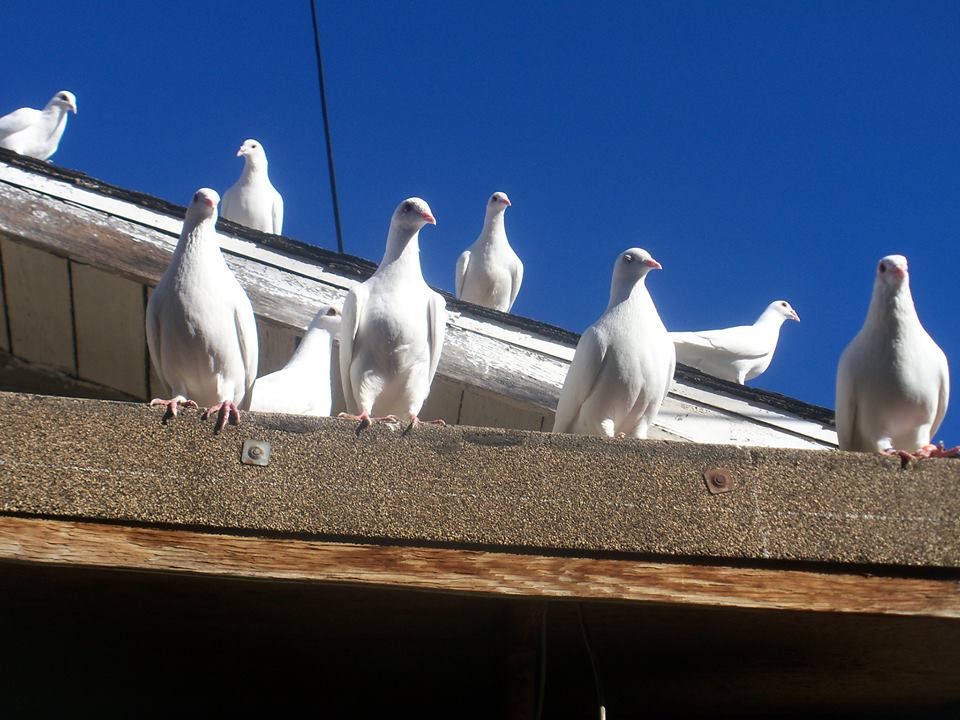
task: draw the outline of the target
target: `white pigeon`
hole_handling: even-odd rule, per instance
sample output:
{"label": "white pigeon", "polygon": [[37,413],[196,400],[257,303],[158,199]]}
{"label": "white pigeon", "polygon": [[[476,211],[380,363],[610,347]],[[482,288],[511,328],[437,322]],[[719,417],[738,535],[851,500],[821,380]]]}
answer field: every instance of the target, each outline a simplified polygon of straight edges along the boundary
{"label": "white pigeon", "polygon": [[358,432],[376,420],[398,421],[398,416],[409,418],[408,431],[417,424],[420,410],[428,395],[439,361],[445,334],[446,312],[444,298],[428,287],[422,275],[419,254],[419,231],[426,224],[436,224],[432,211],[424,200],[413,197],[400,202],[392,215],[384,256],[375,273],[366,281],[351,288],[344,303],[341,331],[339,336],[341,377],[348,414],[342,412],[341,417],[359,420]]}
{"label": "white pigeon", "polygon": [[870,305],[862,328],[845,349],[839,361],[836,386],[836,424],[840,450],[899,454],[904,457],[956,456],[958,450],[941,450],[930,445],[931,439],[939,427],[947,409],[949,393],[949,374],[946,356],[922,326],[916,312],[910,289],[907,259],[901,255],[889,255],[879,261]]}
{"label": "white pigeon", "polygon": [[668,392],[675,368],[675,350],[645,284],[646,277],[651,269],[661,269],[661,265],[645,250],[631,247],[618,257],[613,271],[609,303],[605,312],[581,337],[561,391],[554,424],[554,432],[639,438],[645,438]]}
{"label": "white pigeon", "polygon": [[55,153],[66,126],[68,111],[77,114],[77,101],[73,93],[63,90],[53,96],[42,111],[32,108],[20,108],[0,118],[0,147],[8,149],[23,155],[46,161]]}
{"label": "white pigeon", "polygon": [[671,332],[670,336],[676,347],[677,361],[700,370],[710,375],[741,384],[760,375],[769,367],[776,349],[782,324],[786,320],[799,321],[799,316],[786,300],[778,300],[769,304],[754,324],[714,330],[683,332]]}
{"label": "white pigeon", "polygon": [[222,257],[215,228],[219,195],[211,189],[202,188],[195,193],[186,214],[181,235],[170,264],[151,297],[146,311],[146,332],[151,359],[158,374],[175,395],[171,400],[156,399],[151,403],[165,406],[164,420],[176,415],[178,406],[208,405],[203,418],[214,412],[219,413],[215,432],[219,432],[229,418],[231,425],[239,422],[238,406],[248,397],[257,372],[258,344],[256,323],[250,300]]}
{"label": "white pigeon", "polygon": [[523,278],[523,264],[508,242],[504,224],[506,208],[512,203],[504,192],[495,192],[488,201],[483,227],[480,234],[473,244],[459,256],[456,267],[456,295],[457,299],[509,313],[517,297]]}
{"label": "white pigeon", "polygon": [[253,387],[249,410],[311,416],[329,416],[332,404],[331,375],[331,361],[333,340],[340,328],[341,314],[333,306],[325,306],[318,311],[293,355],[283,368],[257,379]]}
{"label": "white pigeon", "polygon": [[283,215],[283,201],[281,196],[271,183],[268,176],[268,162],[262,144],[255,140],[247,139],[237,151],[237,157],[244,157],[244,168],[238,181],[224,194],[221,211],[222,217],[250,228],[278,235],[282,233]]}

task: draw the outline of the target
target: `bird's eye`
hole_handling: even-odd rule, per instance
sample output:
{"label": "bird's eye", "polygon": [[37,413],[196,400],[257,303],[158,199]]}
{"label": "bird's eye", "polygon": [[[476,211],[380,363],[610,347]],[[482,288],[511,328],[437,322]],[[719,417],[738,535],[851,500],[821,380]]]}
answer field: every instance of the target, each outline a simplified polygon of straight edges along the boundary
{"label": "bird's eye", "polygon": [[338,315],[337,309],[333,307],[329,307],[326,313],[327,316],[334,316]]}
{"label": "bird's eye", "polygon": [[631,254],[628,253],[623,256],[624,262],[629,263],[633,262],[634,258]]}
{"label": "bird's eye", "polygon": [[879,268],[879,272],[882,273],[886,272],[886,266],[884,263],[880,263]]}
{"label": "bird's eye", "polygon": [[194,194],[193,200],[196,201],[200,201],[202,198],[202,193],[198,192]]}
{"label": "bird's eye", "polygon": [[413,210],[413,206],[412,203],[405,203],[403,207],[403,212],[409,212]]}
{"label": "bird's eye", "polygon": [[62,94],[58,96],[60,100],[65,100],[67,99],[65,95]]}
{"label": "bird's eye", "polygon": [[787,307],[787,303],[785,302],[781,302],[781,306],[783,307]]}

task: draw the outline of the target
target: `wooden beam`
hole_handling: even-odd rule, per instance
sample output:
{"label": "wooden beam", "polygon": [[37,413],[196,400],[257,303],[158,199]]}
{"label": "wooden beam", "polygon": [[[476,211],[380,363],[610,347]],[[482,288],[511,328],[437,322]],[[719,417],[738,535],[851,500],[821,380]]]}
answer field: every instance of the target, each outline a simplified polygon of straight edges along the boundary
{"label": "wooden beam", "polygon": [[282,580],[395,587],[442,592],[579,600],[610,600],[644,603],[960,618],[960,585],[955,577],[947,580],[793,570],[766,569],[610,559],[526,555],[472,550],[354,544],[216,534],[104,524],[0,516],[0,559],[34,563]]}
{"label": "wooden beam", "polygon": [[[0,394],[0,512],[200,527],[215,531],[294,533],[360,542],[375,538],[420,544],[511,547],[552,551],[635,553],[682,558],[700,557],[960,568],[960,538],[955,529],[960,510],[955,460],[924,460],[902,471],[899,459],[860,453],[732,448],[727,446],[612,439],[487,428],[422,426],[405,436],[381,423],[356,436],[355,424],[344,420],[246,413],[240,426],[213,436],[211,423],[192,410],[164,426],[158,409],[139,404]],[[247,438],[270,442],[273,454],[264,468],[240,464],[242,446]],[[725,467],[734,484],[730,492],[712,494],[704,479],[705,471]]]}

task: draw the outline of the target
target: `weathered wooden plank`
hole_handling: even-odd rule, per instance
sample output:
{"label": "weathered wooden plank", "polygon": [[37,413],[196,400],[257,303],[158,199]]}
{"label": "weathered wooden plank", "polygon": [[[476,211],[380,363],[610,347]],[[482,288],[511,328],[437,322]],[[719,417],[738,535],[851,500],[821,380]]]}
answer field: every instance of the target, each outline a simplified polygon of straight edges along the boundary
{"label": "weathered wooden plank", "polygon": [[67,260],[14,241],[6,237],[0,237],[4,269],[5,288],[13,354],[28,361],[61,368],[71,374],[76,374],[69,271]]}
{"label": "weathered wooden plank", "polygon": [[[15,513],[316,535],[348,539],[383,538],[404,542],[459,544],[676,556],[960,567],[960,495],[956,491],[957,461],[928,459],[901,471],[899,459],[866,454],[742,448],[457,427],[422,426],[405,436],[383,424],[355,436],[355,423],[331,419],[245,413],[241,425],[216,436],[195,410],[162,427],[157,412],[143,405],[0,394],[0,511]],[[241,447],[248,437],[270,442],[274,450],[266,468],[240,465]],[[731,492],[711,494],[704,480],[705,471],[726,467],[735,484]]]}
{"label": "weathered wooden plank", "polygon": [[6,351],[10,351],[9,332],[7,321],[7,312],[3,282],[2,259],[2,247],[0,247],[0,350]]}
{"label": "weathered wooden plank", "polygon": [[542,430],[544,413],[540,411],[533,411],[528,407],[504,400],[500,397],[470,388],[466,388],[463,393],[460,423],[466,425],[533,430]]}
{"label": "weathered wooden plank", "polygon": [[289,580],[404,587],[424,590],[532,597],[627,601],[631,602],[960,618],[960,584],[952,580],[640,561],[510,554],[474,550],[351,544],[211,534],[177,530],[0,516],[0,558],[28,562]]}
{"label": "weathered wooden plank", "polygon": [[419,415],[425,420],[432,420],[441,419],[450,424],[460,423],[460,412],[463,390],[463,386],[458,383],[452,382],[440,376],[436,376],[431,387],[430,393]]}
{"label": "weathered wooden plank", "polygon": [[[0,205],[16,210],[0,217],[0,230],[81,262],[108,269],[147,284],[155,284],[165,268],[175,243],[175,236],[153,228],[66,203],[44,195],[0,182]],[[554,409],[568,361],[523,345],[524,334],[511,330],[514,343],[498,336],[508,331],[504,328],[483,333],[473,329],[464,313],[452,313],[438,373],[448,379],[548,411]],[[736,432],[738,444],[795,447],[821,447],[830,445],[816,426],[809,436],[794,431],[805,423],[788,417],[788,432],[777,426],[779,415],[765,410],[762,418],[750,416],[748,404],[740,401],[737,411],[706,407],[702,400],[690,401],[679,394],[668,398],[657,424],[668,436],[705,442],[732,443],[731,435]],[[325,272],[323,281],[270,264],[270,252],[264,251],[256,259],[227,253],[227,261],[245,287],[259,316],[296,329],[304,329],[320,304],[341,304],[349,279],[342,278],[333,286]],[[289,265],[288,258],[276,255],[277,265]],[[748,439],[741,438],[746,423]]]}
{"label": "weathered wooden plank", "polygon": [[146,357],[143,286],[139,283],[83,264],[73,263],[71,267],[73,286],[74,315],[77,338],[77,361],[79,377],[114,388],[134,397],[145,398],[147,394]]}
{"label": "weathered wooden plank", "polygon": [[297,345],[297,334],[289,327],[277,325],[258,316],[257,321],[259,356],[257,377],[266,375],[282,368],[290,360]]}
{"label": "weathered wooden plank", "polygon": [[139,400],[114,388],[72,377],[61,371],[42,364],[29,363],[5,351],[0,351],[0,390],[58,396],[125,401]]}

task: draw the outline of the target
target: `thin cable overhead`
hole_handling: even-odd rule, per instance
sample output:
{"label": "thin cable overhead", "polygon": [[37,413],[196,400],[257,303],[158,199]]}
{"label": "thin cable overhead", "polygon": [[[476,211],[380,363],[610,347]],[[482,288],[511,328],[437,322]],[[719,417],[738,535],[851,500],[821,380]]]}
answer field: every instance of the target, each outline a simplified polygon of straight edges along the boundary
{"label": "thin cable overhead", "polygon": [[316,0],[311,0],[311,8],[319,86],[326,145],[334,217],[337,237],[338,251],[344,254],[344,247],[335,174],[326,98],[324,76],[319,36],[316,8]]}

